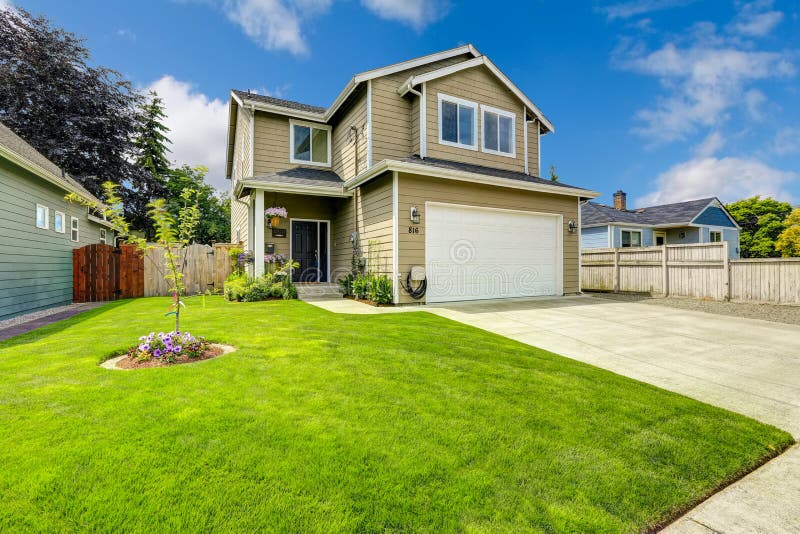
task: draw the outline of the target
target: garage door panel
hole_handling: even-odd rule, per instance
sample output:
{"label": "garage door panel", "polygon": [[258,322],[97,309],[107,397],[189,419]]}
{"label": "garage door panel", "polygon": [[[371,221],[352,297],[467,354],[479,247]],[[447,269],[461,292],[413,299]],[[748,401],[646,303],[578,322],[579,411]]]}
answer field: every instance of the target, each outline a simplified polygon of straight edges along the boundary
{"label": "garage door panel", "polygon": [[428,301],[432,302],[561,294],[559,251],[559,218],[554,216],[463,206],[429,205],[426,211],[426,251],[428,275]]}

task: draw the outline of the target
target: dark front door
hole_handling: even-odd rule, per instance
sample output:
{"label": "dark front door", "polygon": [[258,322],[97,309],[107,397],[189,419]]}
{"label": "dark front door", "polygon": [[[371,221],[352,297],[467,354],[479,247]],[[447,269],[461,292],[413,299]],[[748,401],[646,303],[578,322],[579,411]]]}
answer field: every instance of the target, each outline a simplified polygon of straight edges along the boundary
{"label": "dark front door", "polygon": [[327,280],[327,223],[314,221],[292,221],[292,259],[300,264],[292,273],[293,282],[323,282]]}

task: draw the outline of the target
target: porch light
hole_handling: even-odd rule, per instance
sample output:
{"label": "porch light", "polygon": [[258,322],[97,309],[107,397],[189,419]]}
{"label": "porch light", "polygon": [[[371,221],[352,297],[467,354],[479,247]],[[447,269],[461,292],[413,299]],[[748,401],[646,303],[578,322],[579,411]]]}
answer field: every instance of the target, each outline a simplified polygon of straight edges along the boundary
{"label": "porch light", "polygon": [[575,233],[577,230],[577,224],[575,220],[569,220],[568,223],[568,229],[569,233]]}
{"label": "porch light", "polygon": [[410,208],[410,219],[413,224],[419,224],[420,222],[420,214],[418,209],[415,205]]}

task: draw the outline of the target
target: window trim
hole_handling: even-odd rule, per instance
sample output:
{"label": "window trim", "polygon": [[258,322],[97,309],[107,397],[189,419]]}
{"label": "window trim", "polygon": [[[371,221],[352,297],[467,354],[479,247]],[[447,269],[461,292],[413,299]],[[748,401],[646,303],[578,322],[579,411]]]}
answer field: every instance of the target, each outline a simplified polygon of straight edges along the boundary
{"label": "window trim", "polygon": [[[643,245],[643,234],[642,230],[622,228],[620,234],[620,248],[641,248]],[[623,233],[627,232],[631,234],[635,233],[639,233],[639,243],[638,247],[634,247],[632,244],[625,246],[623,242]]]}
{"label": "window trim", "polygon": [[[516,158],[516,113],[487,105],[481,104],[481,119],[482,123],[481,134],[481,148],[482,152],[495,155],[512,158]],[[500,116],[504,116],[511,119],[512,123],[511,132],[511,142],[510,144],[512,151],[507,153],[499,150],[499,117],[498,120],[498,150],[488,149],[485,143],[486,121],[485,112],[490,112]]]}
{"label": "window trim", "polygon": [[[301,165],[305,165],[330,168],[332,165],[332,126],[325,124],[289,119],[289,159],[290,163]],[[294,157],[295,151],[294,130],[294,126],[302,126],[324,130],[327,132],[327,162],[323,163],[315,162],[311,160],[299,160]],[[309,153],[313,155],[313,148],[312,146]]]}
{"label": "window trim", "polygon": [[[64,212],[58,211],[54,211],[54,231],[58,233],[65,234],[66,232],[66,217]],[[61,225],[61,230],[58,230],[57,222],[60,215],[62,224]]]}
{"label": "window trim", "polygon": [[[712,243],[722,243],[724,240],[724,235],[722,230],[715,230],[709,229],[709,242]],[[718,241],[714,241],[712,237],[712,234],[716,234],[714,233],[719,234],[719,239]]]}
{"label": "window trim", "polygon": [[[48,230],[50,221],[49,217],[50,213],[49,207],[37,203],[35,213],[35,228],[41,229]],[[39,219],[38,215],[40,207],[44,210],[44,226],[39,226]]]}
{"label": "window trim", "polygon": [[102,228],[99,231],[99,242],[102,244],[107,244],[107,230]]}
{"label": "window trim", "polygon": [[[79,219],[74,216],[70,216],[70,242],[80,242],[80,236]],[[73,240],[73,230],[75,233],[75,237]]]}
{"label": "window trim", "polygon": [[[438,142],[443,145],[475,151],[478,151],[478,117],[480,110],[478,103],[471,101],[448,95],[444,93],[438,93]],[[443,130],[443,124],[442,103],[445,101],[455,104],[459,106],[470,107],[473,109],[473,144],[469,145],[461,143],[444,140],[442,136]],[[457,138],[459,133],[457,127]],[[458,111],[456,115],[458,119]]]}

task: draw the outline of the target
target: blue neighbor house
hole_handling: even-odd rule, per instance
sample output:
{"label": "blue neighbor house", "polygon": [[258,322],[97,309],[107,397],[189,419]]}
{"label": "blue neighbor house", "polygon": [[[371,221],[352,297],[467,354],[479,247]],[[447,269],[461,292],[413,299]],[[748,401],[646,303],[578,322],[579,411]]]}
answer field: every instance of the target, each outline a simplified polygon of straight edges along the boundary
{"label": "blue neighbor house", "polygon": [[99,203],[86,189],[0,122],[0,320],[42,309],[71,303],[73,295],[72,250],[89,244],[106,243],[114,245],[114,237],[108,222],[92,213],[84,206],[64,201],[65,194],[73,192],[90,202]]}
{"label": "blue neighbor house", "polygon": [[721,202],[714,197],[683,202],[628,210],[626,204],[626,193],[618,190],[614,195],[614,207],[591,202],[584,203],[581,210],[581,249],[638,247],[703,243],[728,242],[730,259],[740,258],[739,243],[739,226]]}

